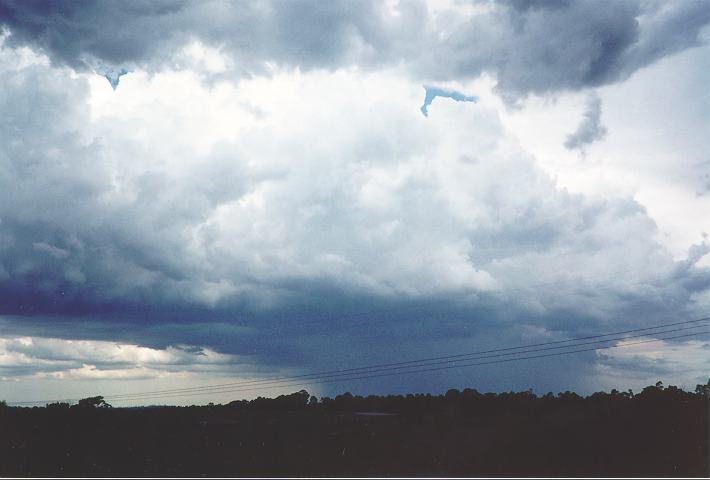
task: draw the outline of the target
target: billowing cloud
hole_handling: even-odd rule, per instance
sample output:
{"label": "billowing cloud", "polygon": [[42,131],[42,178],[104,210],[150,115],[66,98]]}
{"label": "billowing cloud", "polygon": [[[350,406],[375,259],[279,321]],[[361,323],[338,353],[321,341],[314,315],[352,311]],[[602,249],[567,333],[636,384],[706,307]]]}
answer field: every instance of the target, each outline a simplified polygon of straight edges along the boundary
{"label": "billowing cloud", "polygon": [[[562,188],[502,123],[500,94],[506,102],[530,94],[577,90],[621,80],[662,53],[652,46],[661,35],[673,36],[663,55],[695,45],[701,22],[692,20],[690,33],[673,33],[694,5],[613,4],[607,10],[589,4],[478,4],[463,8],[446,36],[436,26],[448,17],[418,4],[2,3],[1,16],[9,34],[0,50],[0,323],[13,376],[50,371],[52,361],[77,379],[132,369],[110,365],[104,369],[96,357],[112,356],[113,344],[132,345],[134,354],[182,356],[186,363],[200,364],[181,344],[237,359],[265,372],[289,369],[303,372],[577,336],[703,316],[710,305],[710,272],[705,241],[675,259],[659,239],[658,224],[638,199],[631,195],[578,194]],[[542,388],[583,388],[600,359],[592,353],[569,360],[574,369],[563,371],[555,362],[509,370],[501,366],[474,374],[481,388],[518,388],[534,377]],[[422,78],[445,77],[458,91],[477,92],[476,109],[458,102],[438,102],[436,118],[423,118],[419,111]],[[372,381],[370,389],[438,389],[471,382],[471,372]],[[39,353],[37,337],[52,339],[52,352],[68,341],[95,343],[101,354],[63,358]],[[89,68],[97,61],[131,70],[115,91]],[[600,103],[577,129],[580,147],[600,134]],[[124,375],[172,370],[129,358],[140,369]],[[299,24],[323,23],[329,29],[317,35]],[[427,48],[409,40],[415,31],[427,38]],[[35,350],[22,352],[17,339],[29,338]]]}
{"label": "billowing cloud", "polygon": [[637,70],[669,54],[701,44],[701,31],[710,21],[710,13],[703,2],[682,2],[671,4],[656,2],[607,2],[602,4],[592,1],[514,2],[498,6],[492,3],[484,13],[474,14],[452,31],[448,31],[429,53],[424,69],[440,78],[459,78],[488,72],[497,79],[499,92],[511,102],[529,93],[541,94],[566,90],[576,90],[604,85],[626,79]]}
{"label": "billowing cloud", "polygon": [[52,338],[10,337],[0,339],[0,377],[9,378],[33,378],[42,377],[91,379],[96,378],[152,378],[174,375],[184,375],[201,372],[213,373],[224,371],[234,374],[240,358],[215,352],[209,349],[174,346],[161,350],[135,345],[103,341],[81,340],[67,340]]}
{"label": "billowing cloud", "polygon": [[702,28],[710,21],[710,14],[703,1],[673,2],[605,2],[603,8],[595,1],[557,2],[479,2],[468,8],[441,9],[418,2],[319,2],[266,1],[262,2],[186,2],[175,0],[155,2],[28,2],[4,0],[0,3],[0,22],[10,31],[10,45],[28,45],[46,52],[55,64],[86,70],[97,60],[113,67],[137,67],[150,71],[179,67],[181,50],[196,39],[229,57],[231,75],[267,73],[271,64],[287,67],[332,69],[356,65],[361,68],[404,64],[418,77],[435,79],[474,78],[485,72],[496,76],[499,89],[510,101],[530,93],[543,93],[594,87],[619,81],[664,56],[698,45]]}
{"label": "billowing cloud", "polygon": [[331,68],[368,61],[378,62],[386,58],[395,36],[401,29],[417,22],[418,5],[403,5],[403,14],[396,17],[386,16],[384,3],[366,0],[357,2],[337,1],[325,5],[316,1],[299,2],[277,1],[254,2],[232,1],[187,2],[178,0],[159,1],[148,4],[139,1],[117,2],[17,2],[10,0],[0,3],[0,22],[10,30],[12,45],[30,45],[47,53],[55,64],[82,70],[90,69],[93,62],[99,61],[112,66],[136,66],[148,70],[174,67],[175,53],[195,40],[225,51],[237,65],[235,69],[244,73],[259,73],[269,62],[304,68]]}

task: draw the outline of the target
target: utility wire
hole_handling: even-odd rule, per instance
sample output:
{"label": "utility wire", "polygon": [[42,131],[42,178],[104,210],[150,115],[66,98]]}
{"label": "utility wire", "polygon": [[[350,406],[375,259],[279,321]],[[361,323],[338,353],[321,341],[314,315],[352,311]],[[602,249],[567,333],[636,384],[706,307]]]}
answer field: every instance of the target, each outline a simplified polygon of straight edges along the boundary
{"label": "utility wire", "polygon": [[[441,367],[430,368],[400,372],[391,372],[372,375],[366,375],[344,379],[338,378],[280,385],[262,386],[247,388],[238,388],[226,390],[218,392],[196,392],[177,394],[161,395],[157,395],[153,397],[144,397],[139,399],[184,397],[217,393],[230,393],[275,388],[284,388],[355,380],[367,379],[415,373],[423,373],[458,368],[486,365],[557,356],[597,350],[616,348],[621,348],[673,339],[684,338],[706,334],[709,332],[696,332],[693,333],[661,338],[645,340],[618,345],[613,345],[561,352],[514,358],[467,364],[440,366]],[[109,397],[105,397],[113,402],[120,401],[130,401],[135,399],[119,399],[115,400]]]}
{"label": "utility wire", "polygon": [[[442,356],[424,358],[413,360],[391,363],[376,364],[361,367],[315,372],[297,375],[255,380],[248,380],[196,387],[189,387],[178,389],[170,389],[131,393],[117,395],[111,398],[148,394],[169,393],[247,385],[269,383],[277,381],[284,381],[319,376],[327,376],[333,374],[354,373],[362,373],[367,370],[415,365],[421,363],[443,360],[466,359],[466,357],[533,348],[560,344],[607,337],[614,337],[630,333],[647,332],[647,334],[661,334],[669,332],[649,332],[653,330],[686,324],[701,323],[686,328],[690,329],[707,326],[706,322],[710,321],[710,317],[703,318],[687,321],[664,324],[648,327],[605,334],[594,335],[569,339],[517,346]],[[539,350],[523,351],[505,354],[510,355],[528,353]],[[596,344],[620,339],[610,338]],[[575,345],[565,345],[557,348],[573,347]],[[641,335],[637,335],[624,338],[634,338]]]}
{"label": "utility wire", "polygon": [[[280,380],[268,379],[232,384],[223,384],[218,386],[194,387],[189,389],[177,389],[165,392],[157,392],[161,394],[174,394],[187,393],[197,390],[206,393],[220,393],[228,388],[252,386],[256,388],[270,386],[278,386],[286,382],[296,380],[302,381],[332,378],[339,378],[344,381],[349,379],[354,375],[369,374],[387,371],[402,370],[447,364],[458,362],[520,355],[545,351],[573,348],[647,336],[648,334],[635,335],[588,342],[581,342],[574,344],[541,348],[517,352],[512,352],[481,356],[477,358],[468,358],[464,357],[430,362],[421,362],[417,364],[401,365],[364,369],[340,373],[333,373],[322,375],[311,374],[305,379],[306,375],[287,377]],[[105,396],[113,400],[128,399],[138,399],[145,396],[154,396],[156,392],[146,392],[142,393]],[[665,334],[694,329],[705,325],[692,326],[656,332],[653,334]],[[709,332],[697,332],[700,334]]]}
{"label": "utility wire", "polygon": [[[566,351],[549,354],[512,358],[474,364],[456,364],[456,362],[476,360],[506,356],[514,356],[558,349],[572,348],[651,335],[665,334],[707,326],[709,317],[689,321],[670,323],[637,329],[578,338],[481,351],[461,354],[427,358],[415,360],[347,369],[335,370],[268,379],[226,383],[210,386],[160,390],[104,396],[112,401],[142,400],[159,397],[165,398],[170,397],[199,395],[284,387],[353,380],[383,376],[431,371],[447,368],[456,368],[477,365],[514,361],[617,347],[703,334],[709,332],[701,332],[621,345],[599,346],[589,349]],[[26,402],[9,402],[15,405],[26,405],[66,401],[71,402],[77,399],[63,399]],[[637,332],[648,332],[644,334],[579,343],[584,340],[612,337]],[[680,325],[690,325],[680,328],[661,331],[650,331]],[[435,367],[443,364],[450,364],[443,367],[421,369],[421,367]],[[476,355],[484,355],[478,358],[466,358]],[[540,346],[549,348],[528,349]],[[485,355],[491,353],[499,353],[495,355]],[[301,383],[287,383],[296,381]],[[521,351],[512,350],[529,349]],[[555,347],[549,345],[560,345]]]}

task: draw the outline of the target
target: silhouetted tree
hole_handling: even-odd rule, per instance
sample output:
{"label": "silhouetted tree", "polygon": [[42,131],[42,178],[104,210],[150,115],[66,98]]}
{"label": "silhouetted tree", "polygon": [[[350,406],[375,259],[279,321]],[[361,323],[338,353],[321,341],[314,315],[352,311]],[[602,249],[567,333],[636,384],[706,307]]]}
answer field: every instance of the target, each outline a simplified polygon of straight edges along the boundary
{"label": "silhouetted tree", "polygon": [[84,398],[79,400],[77,407],[82,408],[112,408],[112,406],[106,402],[103,396],[96,396]]}
{"label": "silhouetted tree", "polygon": [[334,407],[339,410],[348,410],[352,409],[354,397],[350,392],[346,392],[343,394],[337,395],[333,401]]}

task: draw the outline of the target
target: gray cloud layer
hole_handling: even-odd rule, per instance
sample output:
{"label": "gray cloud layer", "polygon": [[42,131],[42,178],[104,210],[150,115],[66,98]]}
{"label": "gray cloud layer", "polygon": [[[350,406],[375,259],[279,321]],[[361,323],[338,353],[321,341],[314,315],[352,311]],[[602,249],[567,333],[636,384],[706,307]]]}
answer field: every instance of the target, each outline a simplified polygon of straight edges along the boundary
{"label": "gray cloud layer", "polygon": [[[675,262],[655,240],[656,226],[636,201],[591,199],[561,191],[523,152],[505,153],[502,126],[484,109],[467,110],[478,132],[457,149],[476,158],[451,156],[449,149],[461,135],[425,121],[415,109],[379,111],[375,116],[383,125],[374,124],[371,107],[354,98],[348,106],[349,128],[339,132],[337,109],[294,130],[310,104],[327,89],[321,84],[279,124],[256,128],[238,142],[218,144],[204,155],[162,149],[162,136],[140,141],[141,121],[101,123],[90,118],[86,81],[40,64],[0,71],[0,105],[7,114],[0,132],[0,315],[6,316],[4,330],[72,338],[118,339],[157,347],[185,343],[210,346],[224,352],[251,356],[258,364],[318,369],[389,360],[395,343],[399,356],[417,358],[425,350],[434,354],[495,345],[529,341],[531,334],[556,337],[607,330],[608,318],[615,318],[614,329],[694,315],[704,306],[696,297],[710,286],[710,271],[694,266],[708,247],[698,244],[686,262]],[[530,371],[522,369],[505,381],[524,382]],[[432,389],[459,376],[433,379]],[[494,373],[484,374],[497,386]],[[103,135],[90,135],[89,125]],[[304,148],[303,137],[313,140]]]}
{"label": "gray cloud layer", "polygon": [[441,67],[441,76],[476,75],[484,70],[492,73],[498,79],[500,92],[513,99],[530,92],[539,94],[561,90],[574,90],[608,84],[625,79],[638,69],[666,55],[699,44],[699,32],[710,20],[710,10],[704,2],[678,2],[671,5],[651,2],[506,2],[509,8],[493,9],[491,13],[474,17],[450,34],[436,48],[432,57]]}
{"label": "gray cloud layer", "polygon": [[57,2],[27,2],[3,1],[0,5],[0,20],[14,34],[10,41],[16,45],[28,44],[47,52],[56,64],[86,70],[96,59],[117,66],[134,65],[151,70],[171,67],[175,54],[190,41],[197,40],[222,49],[233,57],[241,73],[260,73],[267,62],[304,68],[332,68],[370,60],[379,61],[387,58],[394,34],[410,19],[406,14],[399,22],[388,22],[378,2],[366,1],[301,2],[279,1],[188,2],[177,0],[146,2],[130,0],[126,2],[75,2],[70,0]]}
{"label": "gray cloud layer", "polygon": [[361,67],[405,63],[418,77],[445,80],[476,77],[485,71],[497,77],[499,89],[510,101],[530,93],[543,93],[599,86],[623,80],[638,69],[672,53],[698,45],[700,31],[710,20],[710,11],[704,1],[665,2],[606,2],[586,1],[478,3],[487,11],[475,14],[428,11],[426,4],[412,1],[399,3],[394,15],[384,3],[367,0],[322,2],[263,1],[259,2],[108,1],[84,2],[65,0],[46,2],[6,0],[0,1],[0,21],[12,34],[10,44],[31,46],[46,51],[54,63],[83,70],[98,60],[117,66],[137,66],[150,70],[174,67],[176,53],[189,42],[196,39],[220,49],[233,59],[235,75],[262,73],[267,62],[307,70],[313,68],[335,68],[356,64]]}
{"label": "gray cloud layer", "polygon": [[[173,132],[146,137],[143,118],[92,120],[85,77],[71,77],[66,67],[82,71],[96,61],[155,70],[170,69],[179,49],[194,39],[219,48],[232,59],[237,74],[263,73],[267,61],[308,70],[357,64],[364,69],[404,62],[411,75],[460,81],[488,72],[497,77],[499,90],[511,100],[530,94],[580,89],[618,81],[661,56],[693,46],[709,16],[703,3],[587,3],[501,4],[478,16],[460,19],[450,31],[436,27],[444,18],[411,1],[400,5],[400,16],[392,17],[380,3],[238,2],[0,2],[0,20],[10,31],[9,45],[26,45],[46,52],[55,67],[22,64],[7,47],[0,59],[0,233],[0,312],[4,330],[72,338],[119,339],[152,346],[191,343],[251,357],[265,365],[336,368],[392,360],[392,354],[410,358],[511,343],[589,333],[616,329],[695,316],[707,306],[710,270],[695,266],[709,248],[704,242],[694,246],[686,261],[675,261],[655,239],[657,227],[641,205],[631,199],[603,200],[562,191],[524,152],[507,148],[503,130],[495,115],[478,108],[469,111],[476,132],[460,124],[438,129],[412,109],[382,108],[355,99],[344,109],[312,114],[294,99],[282,124],[255,126],[249,134],[198,153],[182,148]],[[579,146],[599,135],[600,103],[576,133]],[[569,361],[575,368],[559,372],[559,382],[571,381],[595,359],[591,356]],[[522,366],[505,379],[519,386],[535,375],[535,367]],[[327,86],[319,84],[309,98],[328,104]],[[499,370],[491,369],[480,380],[501,387]],[[452,385],[445,377],[428,381],[440,386]],[[341,129],[344,110],[349,124]]]}

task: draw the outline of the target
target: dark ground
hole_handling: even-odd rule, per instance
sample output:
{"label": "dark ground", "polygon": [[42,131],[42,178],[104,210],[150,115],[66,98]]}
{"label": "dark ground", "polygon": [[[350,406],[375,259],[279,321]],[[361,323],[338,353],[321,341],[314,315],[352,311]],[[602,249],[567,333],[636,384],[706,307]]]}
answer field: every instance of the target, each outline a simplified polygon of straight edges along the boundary
{"label": "dark ground", "polygon": [[[452,391],[443,396],[419,395],[361,398],[347,394],[309,404],[306,391],[273,399],[235,402],[224,406],[143,408],[139,409],[84,407],[55,404],[50,408],[0,408],[0,476],[493,476],[708,476],[708,386],[700,386],[692,393],[671,387],[648,387],[641,393],[599,393],[583,398],[571,393],[538,397],[528,393],[480,394],[474,390]],[[394,415],[362,415],[362,412],[388,412]]]}

